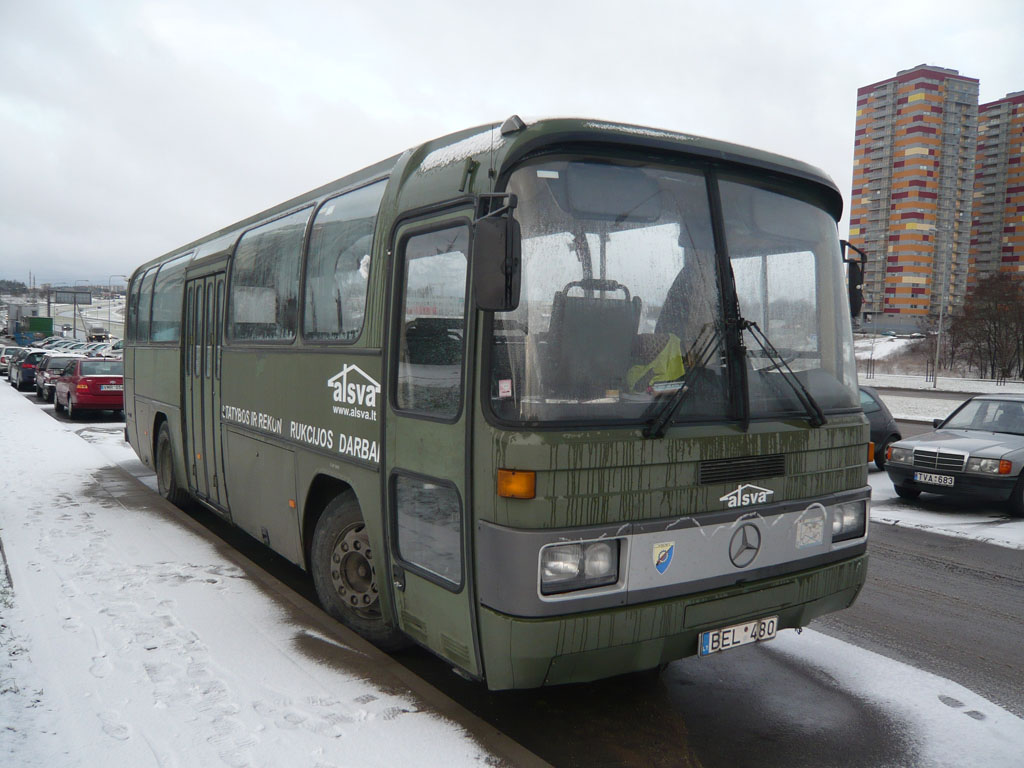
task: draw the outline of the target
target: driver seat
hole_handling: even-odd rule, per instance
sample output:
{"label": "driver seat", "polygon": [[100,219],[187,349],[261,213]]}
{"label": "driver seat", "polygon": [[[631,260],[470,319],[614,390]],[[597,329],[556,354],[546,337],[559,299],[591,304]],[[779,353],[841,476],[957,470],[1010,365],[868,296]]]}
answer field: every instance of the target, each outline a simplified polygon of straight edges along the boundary
{"label": "driver seat", "polygon": [[[629,289],[613,280],[586,279],[572,282],[554,296],[549,332],[548,346],[552,354],[554,391],[579,399],[587,399],[604,396],[608,390],[625,390],[625,375],[630,363],[632,349],[638,330],[642,299],[630,296]],[[623,292],[625,297],[569,296],[569,290],[580,287],[586,294],[597,292]]]}

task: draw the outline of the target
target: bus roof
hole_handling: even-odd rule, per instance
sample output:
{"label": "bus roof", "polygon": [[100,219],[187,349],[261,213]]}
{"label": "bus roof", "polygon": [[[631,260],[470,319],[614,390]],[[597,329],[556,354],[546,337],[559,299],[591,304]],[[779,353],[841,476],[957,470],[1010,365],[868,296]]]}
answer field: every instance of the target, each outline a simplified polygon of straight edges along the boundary
{"label": "bus roof", "polygon": [[514,115],[501,123],[486,124],[439,137],[220,229],[141,265],[134,273],[197,249],[199,258],[230,250],[243,231],[277,216],[351,188],[395,175],[401,182],[388,192],[392,203],[400,203],[400,210],[412,210],[463,195],[494,190],[495,181],[504,171],[528,155],[562,146],[615,145],[683,155],[724,165],[754,167],[770,173],[806,181],[817,187],[827,211],[838,221],[843,205],[841,194],[830,176],[814,166],[766,151],[699,136],[648,127],[592,119],[557,117],[525,120]]}

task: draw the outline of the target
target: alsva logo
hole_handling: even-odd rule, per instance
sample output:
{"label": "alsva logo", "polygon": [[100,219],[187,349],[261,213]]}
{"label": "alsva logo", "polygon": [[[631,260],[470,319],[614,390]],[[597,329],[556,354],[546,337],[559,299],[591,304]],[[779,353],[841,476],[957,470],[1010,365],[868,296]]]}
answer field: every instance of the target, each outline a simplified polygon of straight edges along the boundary
{"label": "alsva logo", "polygon": [[732,508],[740,507],[755,504],[763,504],[768,502],[774,493],[773,490],[759,487],[748,483],[740,486],[733,491],[719,498],[719,500],[727,503],[727,507]]}
{"label": "alsva logo", "polygon": [[342,370],[327,380],[327,386],[333,389],[334,414],[376,421],[377,396],[381,390],[380,384],[355,365],[345,364]]}

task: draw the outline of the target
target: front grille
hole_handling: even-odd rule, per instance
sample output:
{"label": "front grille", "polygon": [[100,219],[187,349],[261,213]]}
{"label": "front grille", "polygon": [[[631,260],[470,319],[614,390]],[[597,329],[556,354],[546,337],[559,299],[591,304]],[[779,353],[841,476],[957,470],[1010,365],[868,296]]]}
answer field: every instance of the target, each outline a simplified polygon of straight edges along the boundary
{"label": "front grille", "polygon": [[915,448],[913,454],[914,466],[929,469],[949,471],[963,471],[968,457],[965,453],[946,452],[928,449]]}
{"label": "front grille", "polygon": [[781,476],[785,475],[785,457],[782,453],[772,455],[711,460],[701,462],[699,469],[699,483],[705,485],[759,478]]}

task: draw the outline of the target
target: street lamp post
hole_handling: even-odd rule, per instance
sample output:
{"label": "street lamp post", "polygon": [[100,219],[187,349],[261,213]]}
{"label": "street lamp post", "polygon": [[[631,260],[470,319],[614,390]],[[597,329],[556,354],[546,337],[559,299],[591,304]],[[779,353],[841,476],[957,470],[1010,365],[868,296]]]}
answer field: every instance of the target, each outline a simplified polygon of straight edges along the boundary
{"label": "street lamp post", "polygon": [[[953,255],[953,246],[951,241],[948,245],[948,257],[944,266],[943,273],[943,287],[939,305],[938,324],[936,334],[936,342],[933,385],[933,389],[937,389],[938,374],[944,314],[945,307],[948,294],[950,277],[952,269]],[[947,238],[951,236],[945,228],[940,228],[940,233],[945,232]],[[944,241],[942,245],[945,250],[946,243]]]}
{"label": "street lamp post", "polygon": [[[74,298],[73,307],[73,327],[72,331],[73,333],[72,338],[77,341],[77,322],[78,316],[77,293],[77,289],[73,294]],[[80,282],[88,284],[88,279],[79,279],[75,281],[74,287],[77,288]],[[88,335],[88,329],[84,327],[84,332]]]}
{"label": "street lamp post", "polygon": [[[112,292],[112,281],[114,277],[121,277],[125,282],[129,278],[123,274],[110,275],[108,279],[108,292],[107,296],[108,306],[108,322],[107,329],[108,337],[110,336],[112,327],[111,318]],[[124,337],[124,333],[122,328],[121,336]]]}

